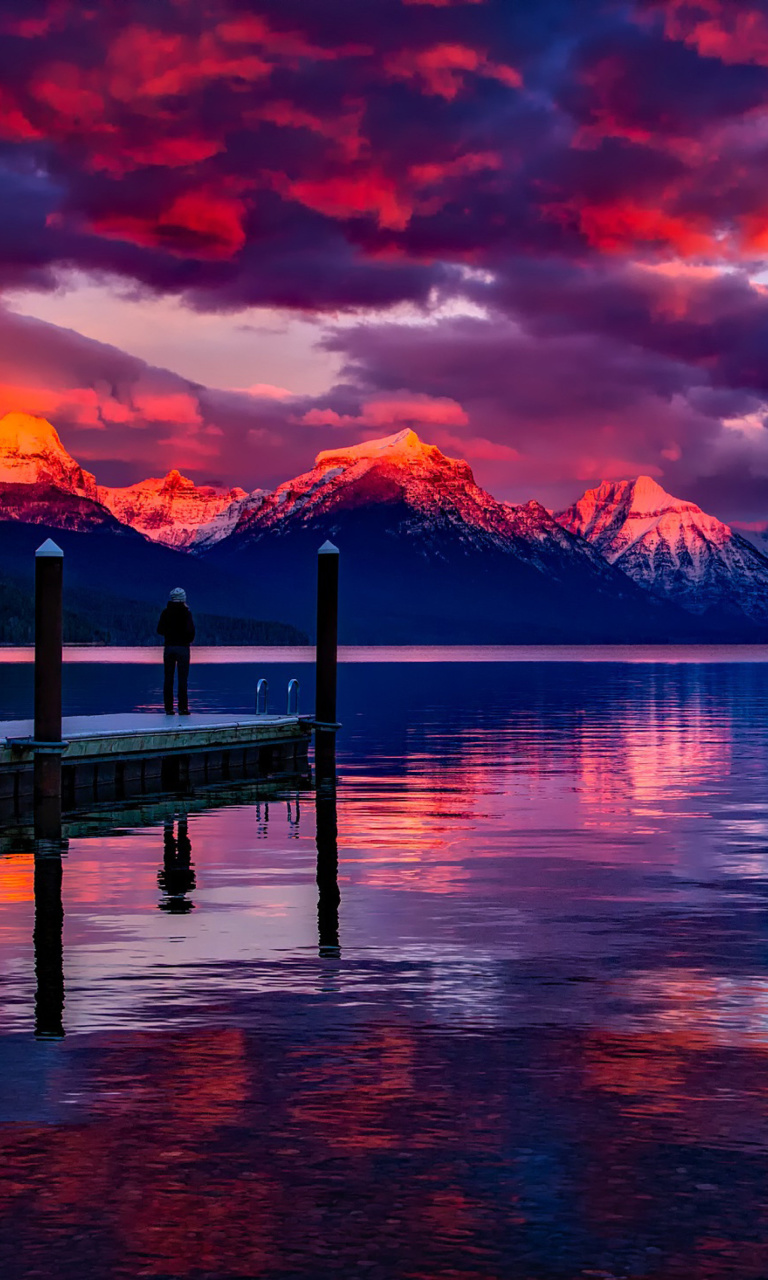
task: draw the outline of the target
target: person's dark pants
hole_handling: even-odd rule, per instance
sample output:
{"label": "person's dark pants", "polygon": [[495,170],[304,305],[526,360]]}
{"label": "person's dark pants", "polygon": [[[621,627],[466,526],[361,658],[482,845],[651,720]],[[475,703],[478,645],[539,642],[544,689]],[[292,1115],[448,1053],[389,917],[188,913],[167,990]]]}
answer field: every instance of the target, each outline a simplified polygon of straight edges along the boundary
{"label": "person's dark pants", "polygon": [[166,714],[174,714],[174,672],[178,668],[178,708],[180,713],[188,712],[188,677],[190,662],[190,647],[186,645],[167,645],[164,650],[164,704]]}

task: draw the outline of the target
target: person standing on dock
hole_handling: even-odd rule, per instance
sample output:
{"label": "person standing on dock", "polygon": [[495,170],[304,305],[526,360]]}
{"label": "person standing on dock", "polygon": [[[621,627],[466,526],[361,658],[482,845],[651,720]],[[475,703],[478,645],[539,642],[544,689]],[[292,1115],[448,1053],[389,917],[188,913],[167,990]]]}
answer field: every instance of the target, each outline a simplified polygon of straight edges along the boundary
{"label": "person standing on dock", "polygon": [[168,603],[163,610],[157,625],[157,631],[164,639],[164,703],[166,715],[174,715],[174,672],[178,670],[178,709],[180,715],[189,715],[188,698],[188,677],[190,662],[190,646],[196,636],[194,622],[186,601],[186,592],[181,588],[175,588],[170,593]]}

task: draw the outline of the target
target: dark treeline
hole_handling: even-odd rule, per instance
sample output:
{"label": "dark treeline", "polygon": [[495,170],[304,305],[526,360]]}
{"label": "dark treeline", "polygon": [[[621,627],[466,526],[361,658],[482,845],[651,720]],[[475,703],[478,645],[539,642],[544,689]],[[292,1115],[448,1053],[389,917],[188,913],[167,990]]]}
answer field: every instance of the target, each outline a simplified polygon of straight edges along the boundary
{"label": "dark treeline", "polygon": [[[146,603],[76,589],[69,592],[64,614],[64,638],[66,643],[82,643],[132,645],[153,645],[162,643],[155,630],[163,601],[156,608]],[[196,612],[193,607],[197,633],[196,643],[203,645],[299,645],[307,643],[307,635],[292,626],[284,623]],[[13,645],[32,644],[34,639],[34,596],[28,585],[6,578],[0,580],[0,644]]]}

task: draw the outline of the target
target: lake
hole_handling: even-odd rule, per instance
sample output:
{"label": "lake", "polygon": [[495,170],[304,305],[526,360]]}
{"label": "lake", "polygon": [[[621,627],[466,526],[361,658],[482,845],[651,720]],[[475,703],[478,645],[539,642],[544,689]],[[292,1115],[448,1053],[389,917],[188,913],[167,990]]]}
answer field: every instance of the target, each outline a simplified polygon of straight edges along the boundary
{"label": "lake", "polygon": [[[237,789],[158,805],[130,826],[117,814],[72,828],[62,871],[64,1012],[40,919],[35,960],[34,857],[22,838],[0,858],[0,1275],[15,1277],[371,1277],[375,1280],[572,1280],[576,1277],[764,1280],[768,1270],[768,666],[765,650],[475,651],[354,652],[341,667],[337,802],[304,790],[265,797]],[[65,710],[73,714],[161,706],[157,654],[80,654],[65,667]],[[267,675],[273,709],[282,711],[288,677],[299,674],[304,711],[313,699],[308,653],[248,653],[246,662],[196,661],[191,682],[193,709],[252,710],[256,676]],[[0,719],[30,714],[33,670],[22,654],[5,654],[0,670]],[[338,887],[317,859],[317,819],[322,849],[338,840]]]}

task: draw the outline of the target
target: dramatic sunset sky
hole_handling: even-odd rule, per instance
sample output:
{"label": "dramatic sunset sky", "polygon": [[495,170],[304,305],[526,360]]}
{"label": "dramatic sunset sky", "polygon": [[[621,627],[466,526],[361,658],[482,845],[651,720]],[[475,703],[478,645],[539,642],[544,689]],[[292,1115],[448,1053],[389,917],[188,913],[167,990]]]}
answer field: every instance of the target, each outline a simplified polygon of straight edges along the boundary
{"label": "dramatic sunset sky", "polygon": [[0,407],[49,416],[71,452],[105,483],[127,483],[177,466],[196,479],[268,487],[309,467],[317,451],[414,426],[423,437],[470,462],[479,481],[500,497],[562,505],[599,480],[647,473],[725,519],[768,519],[768,4],[765,0],[170,0],[5,0],[0,9]]}

